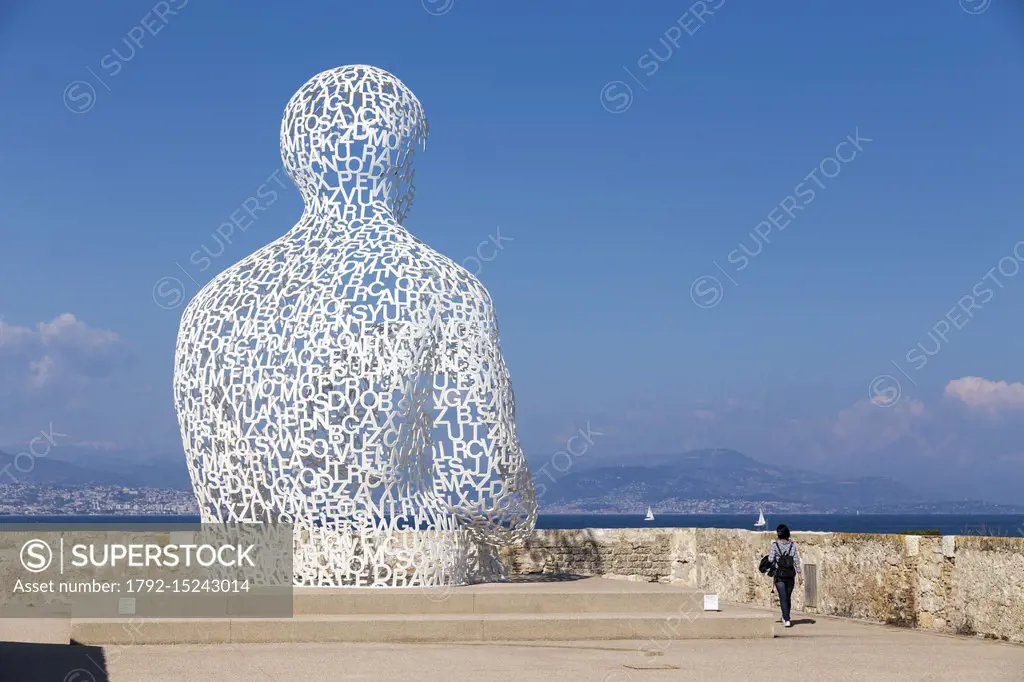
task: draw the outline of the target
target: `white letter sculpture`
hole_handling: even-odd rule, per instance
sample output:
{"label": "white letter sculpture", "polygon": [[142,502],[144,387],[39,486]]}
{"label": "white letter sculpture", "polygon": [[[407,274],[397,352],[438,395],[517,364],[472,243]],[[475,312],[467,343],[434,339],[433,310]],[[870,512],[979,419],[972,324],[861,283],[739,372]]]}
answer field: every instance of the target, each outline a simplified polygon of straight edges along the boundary
{"label": "white letter sculpture", "polygon": [[[297,585],[402,587],[463,584],[492,571],[497,546],[521,539],[536,523],[536,501],[527,465],[516,436],[513,391],[499,347],[498,328],[489,293],[472,274],[412,236],[401,225],[413,199],[413,159],[416,146],[425,142],[427,126],[420,102],[404,84],[388,72],[369,66],[348,66],[322,72],[303,85],[287,104],[280,133],[284,168],[304,197],[305,209],[298,223],[285,235],[219,274],[196,295],[183,314],[176,352],[175,400],[190,475],[204,522],[286,522],[295,524],[294,580]],[[486,555],[493,565],[481,569]]]}

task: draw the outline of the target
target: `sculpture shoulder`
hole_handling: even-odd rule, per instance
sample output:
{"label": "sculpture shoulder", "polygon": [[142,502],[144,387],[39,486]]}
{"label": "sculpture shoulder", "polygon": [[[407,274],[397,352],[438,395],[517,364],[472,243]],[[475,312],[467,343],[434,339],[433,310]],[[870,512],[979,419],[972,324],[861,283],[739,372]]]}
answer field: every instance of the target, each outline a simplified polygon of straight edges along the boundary
{"label": "sculpture shoulder", "polygon": [[282,240],[278,240],[259,249],[245,258],[233,264],[215,276],[201,288],[187,305],[183,317],[183,322],[187,319],[192,319],[203,311],[207,311],[221,307],[234,308],[240,303],[238,299],[268,283],[276,271],[281,271],[281,261],[289,260],[291,248]]}
{"label": "sculpture shoulder", "polygon": [[[202,288],[187,306],[182,317],[179,343],[206,341],[212,335],[219,336],[222,342],[239,335],[245,336],[282,317],[277,308],[291,305],[289,301],[321,302],[334,301],[341,309],[353,311],[356,319],[368,321],[382,312],[370,300],[390,289],[388,304],[420,309],[428,296],[445,317],[489,328],[495,324],[491,297],[479,279],[466,269],[411,235],[397,224],[385,229],[383,238],[316,241],[288,235],[264,247],[220,273]],[[321,318],[290,314],[287,325],[293,332],[306,324],[323,325]],[[397,294],[414,290],[419,292],[413,296]],[[354,304],[350,310],[345,302],[353,300]]]}
{"label": "sculpture shoulder", "polygon": [[373,246],[363,257],[366,261],[386,265],[398,262],[404,264],[400,268],[408,278],[408,286],[427,286],[429,290],[439,295],[446,310],[471,310],[480,313],[489,313],[492,308],[492,301],[488,291],[476,276],[464,267],[396,225],[396,238]]}
{"label": "sculpture shoulder", "polygon": [[436,276],[440,284],[440,289],[447,295],[450,306],[457,310],[489,315],[493,313],[493,303],[489,292],[476,276],[444,255],[435,252],[436,259],[433,264],[437,268]]}

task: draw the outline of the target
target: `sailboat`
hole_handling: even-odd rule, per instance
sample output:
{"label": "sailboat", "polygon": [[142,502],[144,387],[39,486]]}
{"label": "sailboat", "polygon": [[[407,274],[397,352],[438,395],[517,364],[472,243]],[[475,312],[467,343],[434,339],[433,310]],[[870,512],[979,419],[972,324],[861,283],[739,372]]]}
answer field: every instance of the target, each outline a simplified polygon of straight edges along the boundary
{"label": "sailboat", "polygon": [[652,509],[649,505],[647,511],[644,521],[651,521],[655,520],[655,517]]}
{"label": "sailboat", "polygon": [[759,510],[759,517],[757,521],[754,525],[759,528],[766,526],[766,522],[765,518],[763,514],[763,510]]}

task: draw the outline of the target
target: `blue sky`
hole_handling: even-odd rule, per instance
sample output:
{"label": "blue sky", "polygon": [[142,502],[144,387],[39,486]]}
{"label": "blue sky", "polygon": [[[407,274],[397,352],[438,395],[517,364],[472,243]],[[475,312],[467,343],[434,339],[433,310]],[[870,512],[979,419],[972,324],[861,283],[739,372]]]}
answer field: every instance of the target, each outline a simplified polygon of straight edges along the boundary
{"label": "blue sky", "polygon": [[[1016,500],[1024,474],[1024,384],[1019,352],[1024,292],[1021,210],[1024,16],[1007,0],[771,4],[583,1],[505,3],[454,1],[227,3],[124,1],[97,4],[13,1],[0,12],[0,200],[3,234],[0,261],[0,443],[18,445],[51,423],[67,436],[66,452],[180,457],[169,382],[181,304],[212,276],[289,229],[302,208],[297,193],[281,176],[277,134],[284,103],[307,78],[326,68],[360,62],[388,68],[419,95],[431,123],[431,137],[417,164],[418,194],[406,226],[429,244],[476,271],[495,299],[519,406],[519,431],[532,463],[542,466],[586,423],[601,433],[584,457],[595,463],[710,446],[735,447],[757,458],[843,474],[890,474],[937,496]],[[214,232],[263,188],[263,211],[224,241]],[[488,263],[471,260],[479,245],[502,235],[502,249]],[[924,366],[906,359],[918,343],[933,351]],[[779,206],[791,195],[802,203],[787,223]],[[754,255],[739,269],[742,244]]]}

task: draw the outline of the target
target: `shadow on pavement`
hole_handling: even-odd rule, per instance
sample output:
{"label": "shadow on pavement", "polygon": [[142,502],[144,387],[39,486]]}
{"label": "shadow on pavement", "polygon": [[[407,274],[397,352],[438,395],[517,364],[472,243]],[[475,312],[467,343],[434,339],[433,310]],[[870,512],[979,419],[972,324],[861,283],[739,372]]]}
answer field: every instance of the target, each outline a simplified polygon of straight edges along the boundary
{"label": "shadow on pavement", "polygon": [[48,644],[9,642],[0,642],[0,679],[4,682],[108,682],[107,665],[102,647],[73,644]]}

